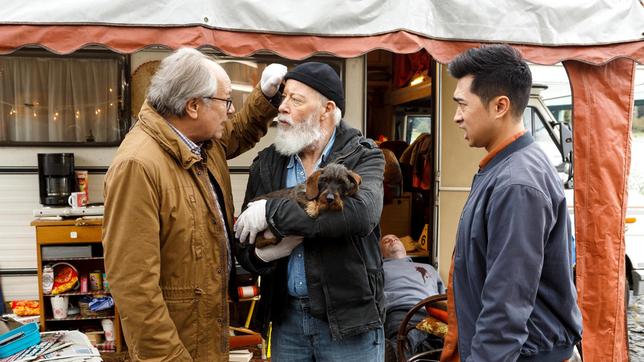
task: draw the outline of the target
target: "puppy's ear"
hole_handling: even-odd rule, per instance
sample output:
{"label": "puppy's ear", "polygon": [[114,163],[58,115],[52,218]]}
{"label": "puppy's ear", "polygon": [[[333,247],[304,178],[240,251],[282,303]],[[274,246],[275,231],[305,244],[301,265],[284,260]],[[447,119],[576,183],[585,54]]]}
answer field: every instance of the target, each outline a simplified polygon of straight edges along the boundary
{"label": "puppy's ear", "polygon": [[352,184],[350,189],[348,190],[347,195],[351,195],[355,194],[358,190],[358,188],[361,183],[361,176],[354,172],[349,170],[348,172],[348,176],[349,180]]}
{"label": "puppy's ear", "polygon": [[317,198],[319,194],[318,185],[318,180],[321,174],[322,174],[322,170],[317,170],[307,178],[306,183],[306,192],[305,192],[307,200],[311,201]]}

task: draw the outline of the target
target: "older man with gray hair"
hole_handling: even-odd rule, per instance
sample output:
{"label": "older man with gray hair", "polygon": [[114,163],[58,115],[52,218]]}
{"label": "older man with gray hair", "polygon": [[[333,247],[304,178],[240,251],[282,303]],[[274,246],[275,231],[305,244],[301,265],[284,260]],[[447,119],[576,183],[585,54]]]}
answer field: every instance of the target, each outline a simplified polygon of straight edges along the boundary
{"label": "older man with gray hair", "polygon": [[210,58],[195,49],[180,49],[164,59],[151,82],[146,101],[139,114],[139,120],[124,139],[106,175],[103,241],[106,269],[112,293],[121,316],[121,320],[131,359],[135,361],[228,361],[228,291],[235,291],[231,236],[233,213],[231,183],[226,161],[251,148],[267,131],[267,125],[277,112],[270,99],[279,97],[278,88],[286,71],[285,67],[277,64],[268,66],[262,74],[261,81],[238,113],[234,114],[231,96],[231,82],[223,68]]}
{"label": "older man with gray hair", "polygon": [[[274,361],[382,361],[384,357],[383,321],[384,317],[383,272],[378,243],[380,238],[379,222],[382,208],[384,161],[383,155],[373,142],[341,120],[345,105],[342,81],[334,69],[323,63],[309,62],[298,65],[285,75],[284,100],[279,107],[278,134],[273,145],[261,152],[251,166],[245,202],[266,193],[301,183],[317,169],[331,163],[340,163],[361,176],[362,182],[357,193],[343,199],[343,211],[322,213],[314,220],[293,200],[288,198],[252,201],[238,219],[234,229],[242,244],[238,257],[244,268],[263,275],[257,320],[259,329],[266,333],[272,320],[272,356]],[[267,229],[282,239],[278,244],[258,249],[253,244],[256,234]]]}

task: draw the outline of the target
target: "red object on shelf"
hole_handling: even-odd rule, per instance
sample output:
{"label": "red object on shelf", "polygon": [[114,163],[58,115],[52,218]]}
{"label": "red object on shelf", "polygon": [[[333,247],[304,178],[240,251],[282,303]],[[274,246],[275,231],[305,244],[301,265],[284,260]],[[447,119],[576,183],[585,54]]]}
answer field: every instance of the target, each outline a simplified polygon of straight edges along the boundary
{"label": "red object on shelf", "polygon": [[251,298],[259,295],[259,288],[256,286],[240,286],[242,287],[238,287],[238,294],[239,298]]}
{"label": "red object on shelf", "polygon": [[262,340],[261,335],[249,334],[250,335],[229,336],[229,348],[232,349],[236,348],[261,344]]}
{"label": "red object on shelf", "polygon": [[83,293],[87,293],[88,291],[88,279],[87,275],[82,275],[80,279],[80,292]]}
{"label": "red object on shelf", "polygon": [[54,273],[54,281],[52,290],[51,294],[56,295],[67,291],[73,289],[77,286],[78,280],[78,272],[75,266],[65,262],[60,262],[53,265]]}

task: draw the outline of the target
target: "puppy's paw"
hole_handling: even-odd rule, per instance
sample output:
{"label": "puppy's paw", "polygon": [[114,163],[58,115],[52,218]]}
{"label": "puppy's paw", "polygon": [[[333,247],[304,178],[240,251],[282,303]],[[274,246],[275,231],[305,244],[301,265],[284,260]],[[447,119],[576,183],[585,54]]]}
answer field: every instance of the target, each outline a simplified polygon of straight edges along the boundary
{"label": "puppy's paw", "polygon": [[255,244],[256,248],[262,248],[269,245],[273,245],[277,244],[280,240],[268,229],[266,229],[266,230],[260,233],[256,236]]}

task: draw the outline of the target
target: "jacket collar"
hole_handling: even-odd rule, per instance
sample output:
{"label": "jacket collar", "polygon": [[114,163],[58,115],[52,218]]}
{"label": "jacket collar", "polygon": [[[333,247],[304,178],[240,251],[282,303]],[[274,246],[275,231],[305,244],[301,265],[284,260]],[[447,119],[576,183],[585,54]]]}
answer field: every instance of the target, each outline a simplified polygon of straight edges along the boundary
{"label": "jacket collar", "polygon": [[529,132],[525,132],[525,133],[506,147],[497,153],[485,166],[480,169],[480,172],[484,172],[492,168],[507,158],[514,153],[528,146],[534,142],[533,138]]}
{"label": "jacket collar", "polygon": [[[139,114],[139,120],[136,125],[149,135],[167,152],[181,164],[184,169],[188,169],[198,162],[202,160],[202,157],[192,152],[190,148],[171,127],[171,126],[146,100],[143,105]],[[211,147],[211,141],[206,141],[202,147],[207,148]]]}
{"label": "jacket collar", "polygon": [[[358,130],[347,125],[343,119],[336,128],[335,140],[331,152],[331,156],[325,161],[331,162],[339,157],[341,157],[350,149],[354,149],[357,142],[361,134]],[[350,142],[353,140],[355,143]]]}

